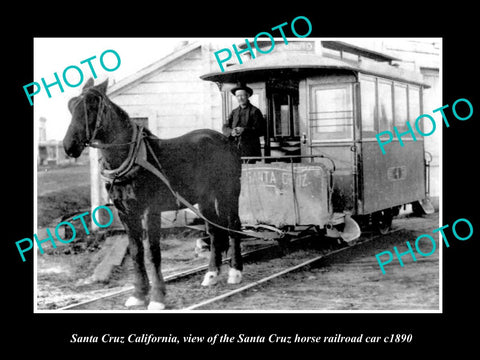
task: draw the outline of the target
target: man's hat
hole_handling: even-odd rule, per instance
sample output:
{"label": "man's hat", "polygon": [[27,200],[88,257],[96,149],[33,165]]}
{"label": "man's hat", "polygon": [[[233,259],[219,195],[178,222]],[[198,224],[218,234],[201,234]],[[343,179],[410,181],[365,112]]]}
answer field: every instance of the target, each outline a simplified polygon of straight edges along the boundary
{"label": "man's hat", "polygon": [[237,90],[246,90],[250,97],[253,93],[253,90],[249,87],[244,84],[245,83],[240,82],[239,81],[235,87],[231,89],[231,93],[234,95]]}

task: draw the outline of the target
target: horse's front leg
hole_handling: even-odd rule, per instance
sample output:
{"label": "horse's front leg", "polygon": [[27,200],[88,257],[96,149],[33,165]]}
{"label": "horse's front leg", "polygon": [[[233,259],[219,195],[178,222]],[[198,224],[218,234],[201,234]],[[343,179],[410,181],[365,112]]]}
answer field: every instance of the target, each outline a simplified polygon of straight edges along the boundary
{"label": "horse's front leg", "polygon": [[219,239],[222,237],[219,230],[214,228],[207,223],[206,224],[207,233],[209,233],[211,241],[210,242],[210,256],[208,270],[201,284],[203,286],[211,286],[216,284],[218,280],[218,275],[219,275],[222,262],[222,250]]}
{"label": "horse's front leg", "polygon": [[161,212],[153,209],[150,209],[147,216],[147,229],[150,251],[151,261],[153,265],[152,284],[152,289],[150,301],[148,308],[150,310],[163,310],[165,307],[164,301],[166,293],[166,288],[161,269],[161,251],[160,246],[161,224]]}
{"label": "horse's front leg", "polygon": [[[232,284],[237,284],[242,281],[243,261],[241,251],[241,236],[236,233],[230,232],[229,234],[230,252],[231,256],[229,273],[227,283]],[[228,224],[230,229],[238,231],[241,229],[241,223],[238,214],[237,210],[232,206],[229,210]]]}
{"label": "horse's front leg", "polygon": [[[218,276],[220,272],[221,262],[221,249],[218,245],[219,234],[218,233],[218,229],[212,226],[207,222],[205,222],[206,231],[210,237],[210,257],[208,269],[201,284],[203,286],[211,286],[216,284],[218,280]],[[206,198],[199,202],[199,207],[200,211],[205,217],[211,221],[218,222],[217,215],[215,208],[215,204],[211,198]]]}
{"label": "horse's front leg", "polygon": [[231,256],[230,266],[227,283],[230,284],[239,284],[242,280],[243,262],[241,252],[240,239],[237,234],[237,236],[229,236]]}
{"label": "horse's front leg", "polygon": [[127,215],[119,212],[120,219],[125,226],[129,240],[129,249],[130,255],[133,261],[134,271],[134,294],[127,299],[125,306],[129,307],[136,306],[146,306],[146,299],[149,289],[149,282],[145,266],[144,257],[144,251],[142,239],[143,230],[140,216],[136,215]]}

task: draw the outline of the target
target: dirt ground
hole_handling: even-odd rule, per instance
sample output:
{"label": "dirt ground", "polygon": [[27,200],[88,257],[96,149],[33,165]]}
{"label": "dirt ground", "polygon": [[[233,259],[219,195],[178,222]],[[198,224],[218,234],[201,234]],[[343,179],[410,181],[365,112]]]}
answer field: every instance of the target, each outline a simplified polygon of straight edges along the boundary
{"label": "dirt ground", "polygon": [[[299,310],[342,311],[357,310],[361,311],[378,310],[388,311],[392,310],[419,311],[439,309],[439,260],[438,251],[428,257],[417,256],[417,261],[413,261],[410,255],[403,257],[404,267],[400,266],[397,260],[385,266],[386,274],[382,275],[374,254],[387,250],[393,251],[393,246],[397,246],[399,252],[407,251],[405,241],[409,240],[413,245],[415,238],[438,227],[438,213],[424,218],[405,217],[394,220],[394,227],[401,230],[387,236],[329,258],[317,267],[294,273],[274,280],[231,299],[207,307],[201,310],[295,311]],[[38,309],[56,309],[70,304],[130,287],[133,277],[131,258],[126,257],[123,264],[115,270],[111,279],[106,283],[84,283],[104,254],[101,243],[96,250],[79,251],[77,254],[39,255],[38,280]],[[198,233],[172,229],[161,241],[164,275],[205,264],[207,259],[197,257],[193,250]],[[169,309],[179,309],[177,296],[183,292],[189,300],[195,291],[208,291],[198,286],[199,280],[191,284],[168,284]],[[246,283],[257,275],[248,272],[256,271],[276,271],[287,266],[284,258],[260,262],[261,266],[250,264],[245,265],[244,279]],[[301,250],[298,256],[313,257],[312,251]],[[421,249],[428,253],[430,244],[421,242]]]}
{"label": "dirt ground", "polygon": [[[130,287],[133,280],[132,264],[128,253],[120,267],[115,267],[108,282],[102,283],[89,281],[96,267],[105,256],[107,251],[104,238],[78,233],[74,241],[68,244],[56,242],[57,248],[53,249],[50,243],[44,243],[44,255],[37,251],[36,256],[36,296],[37,310],[56,309],[94,297]],[[37,220],[39,228],[48,227],[55,227],[60,217],[70,214],[90,210],[90,177],[88,164],[75,164],[70,166],[38,169],[37,176]],[[206,259],[198,256],[194,251],[196,239],[203,233],[190,229],[178,228],[176,229],[165,229],[161,242],[162,256],[162,267],[164,275],[204,264]]]}
{"label": "dirt ground", "polygon": [[[107,249],[103,247],[104,241],[94,244],[88,245],[86,241],[81,241],[77,243],[78,251],[73,251],[72,246],[65,246],[56,250],[51,250],[42,255],[37,254],[37,310],[52,310],[100,296],[131,287],[133,280],[133,269],[132,262],[127,253],[121,266],[115,267],[108,282],[90,282],[89,280],[97,266],[106,254]],[[162,256],[162,267],[164,276],[177,272],[205,264],[207,260],[203,257],[199,257],[194,253],[195,242],[198,237],[198,232],[186,229],[166,230],[161,242]],[[148,242],[144,242],[145,247],[148,251]],[[147,253],[147,267],[150,266]]]}
{"label": "dirt ground", "polygon": [[88,164],[80,164],[61,167],[43,167],[38,169],[37,174],[37,218],[38,226],[43,227],[47,226],[56,219],[74,212],[77,212],[83,209],[89,209],[90,205],[90,177]]}
{"label": "dirt ground", "polygon": [[[438,213],[421,218],[404,216],[394,221],[394,227],[403,229],[359,250],[353,249],[345,254],[333,257],[319,267],[295,273],[275,280],[230,300],[215,305],[211,310],[362,310],[435,310],[439,308],[439,251],[428,257],[418,256],[414,263],[409,255],[403,258],[405,266],[401,267],[396,259],[386,266],[386,274],[382,275],[374,254],[387,250],[394,252],[392,247],[397,245],[399,252],[407,251],[405,241],[409,240],[413,244],[416,237],[438,227]],[[110,280],[106,283],[88,282],[97,264],[104,258],[106,250],[104,239],[92,236],[84,236],[69,244],[59,244],[57,249],[46,249],[45,255],[37,252],[36,289],[37,310],[52,310],[130,287],[133,279],[132,264],[130,258],[126,256],[122,265],[115,268]],[[75,166],[68,168],[53,169],[38,174],[38,221],[40,226],[46,226],[62,215],[90,208],[88,166]],[[194,251],[195,242],[201,233],[194,230],[181,228],[165,231],[161,244],[162,252],[162,267],[164,275],[205,264],[207,259],[196,256]],[[425,253],[430,248],[425,243]]]}

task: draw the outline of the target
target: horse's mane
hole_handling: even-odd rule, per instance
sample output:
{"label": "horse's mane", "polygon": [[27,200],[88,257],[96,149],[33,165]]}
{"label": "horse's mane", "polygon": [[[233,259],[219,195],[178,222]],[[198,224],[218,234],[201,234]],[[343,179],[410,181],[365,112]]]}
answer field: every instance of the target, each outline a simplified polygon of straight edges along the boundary
{"label": "horse's mane", "polygon": [[109,97],[105,95],[103,95],[103,98],[114,108],[118,115],[125,119],[127,119],[130,121],[132,121],[129,116],[128,113],[119,106],[112,101],[111,101]]}

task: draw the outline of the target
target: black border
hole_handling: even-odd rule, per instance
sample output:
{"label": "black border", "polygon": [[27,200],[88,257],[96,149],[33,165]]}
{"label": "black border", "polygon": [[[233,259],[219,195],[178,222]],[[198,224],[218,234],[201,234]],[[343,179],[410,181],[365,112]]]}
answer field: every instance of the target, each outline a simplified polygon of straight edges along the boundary
{"label": "black border", "polygon": [[[62,16],[48,13],[40,24],[37,19],[22,18],[22,24],[31,24],[31,30],[13,34],[7,44],[15,52],[7,58],[8,69],[4,109],[8,110],[4,120],[6,144],[12,151],[4,151],[3,164],[6,221],[4,225],[4,257],[8,266],[4,273],[6,281],[4,299],[8,301],[4,311],[8,318],[4,340],[8,347],[19,351],[24,343],[34,351],[48,351],[48,355],[95,354],[92,350],[124,351],[126,347],[101,344],[69,344],[71,334],[118,334],[143,333],[208,336],[217,333],[235,335],[242,333],[267,336],[272,333],[320,336],[338,333],[357,336],[362,333],[381,336],[393,333],[412,333],[415,339],[411,344],[377,345],[360,344],[275,345],[268,348],[296,354],[299,347],[318,350],[333,349],[337,351],[362,349],[385,356],[404,351],[413,356],[413,349],[421,348],[430,352],[460,346],[463,352],[474,344],[476,323],[468,321],[476,312],[475,259],[478,253],[478,217],[476,207],[477,196],[476,153],[477,116],[480,111],[477,88],[476,51],[474,25],[467,17],[468,9],[463,7],[440,17],[431,12],[423,12],[418,7],[413,11],[396,11],[388,5],[388,16],[364,15],[347,6],[336,10],[321,8],[306,10],[293,4],[279,13],[257,11],[252,3],[237,5],[231,3],[221,8],[204,6],[201,11],[180,12],[164,8],[153,14],[147,14],[152,5],[135,6],[122,17],[113,12],[88,14],[85,19],[78,19],[69,12],[64,13],[65,22],[58,21]],[[340,37],[443,37],[443,72],[444,104],[451,104],[459,98],[467,98],[474,106],[474,116],[465,122],[455,120],[449,110],[450,128],[443,127],[443,224],[451,224],[459,218],[468,218],[475,227],[474,236],[466,242],[451,241],[451,248],[444,249],[443,290],[444,314],[159,314],[33,314],[33,256],[22,263],[13,242],[30,236],[33,228],[33,125],[33,108],[28,106],[22,86],[33,81],[33,37],[59,36],[64,37],[121,37],[125,36],[176,37],[206,36],[217,37],[244,36],[252,39],[256,34],[301,15],[307,16],[313,25],[312,37],[331,36]],[[146,350],[161,356],[161,350],[175,349],[175,354],[200,349],[199,357],[214,352],[224,356],[229,353],[232,345],[211,346],[205,343],[181,348],[177,346],[134,346],[135,351]],[[247,354],[259,344],[242,344],[235,347]]]}

